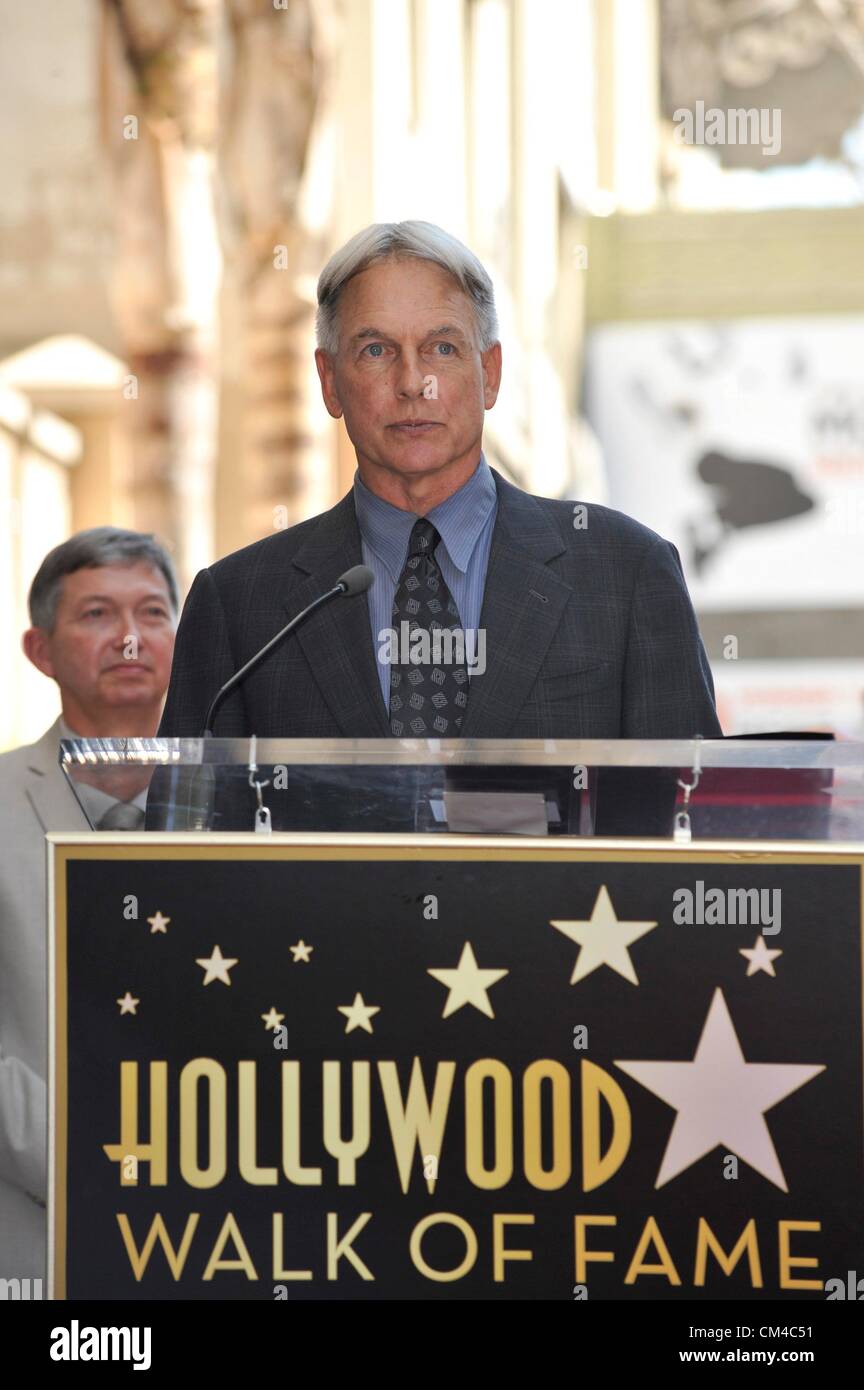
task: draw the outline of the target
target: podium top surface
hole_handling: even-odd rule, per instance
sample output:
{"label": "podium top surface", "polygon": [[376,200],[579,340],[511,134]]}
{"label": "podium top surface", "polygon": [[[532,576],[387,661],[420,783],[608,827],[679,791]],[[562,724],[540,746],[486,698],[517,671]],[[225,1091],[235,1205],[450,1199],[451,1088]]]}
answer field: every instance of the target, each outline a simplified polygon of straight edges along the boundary
{"label": "podium top surface", "polygon": [[763,740],[739,739],[620,740],[352,739],[227,739],[209,738],[179,738],[63,739],[60,743],[60,764],[69,771],[76,766],[127,763],[149,766],[248,766],[252,764],[296,766],[473,766],[556,767],[580,765],[590,767],[740,769],[798,769],[847,770],[864,775],[864,741],[823,738]]}
{"label": "podium top surface", "polygon": [[794,739],[644,740],[511,740],[160,738],[62,740],[59,751],[61,767],[90,826],[101,831],[307,831],[391,833],[505,833],[548,836],[721,838],[860,841],[864,836],[864,743],[806,736]]}

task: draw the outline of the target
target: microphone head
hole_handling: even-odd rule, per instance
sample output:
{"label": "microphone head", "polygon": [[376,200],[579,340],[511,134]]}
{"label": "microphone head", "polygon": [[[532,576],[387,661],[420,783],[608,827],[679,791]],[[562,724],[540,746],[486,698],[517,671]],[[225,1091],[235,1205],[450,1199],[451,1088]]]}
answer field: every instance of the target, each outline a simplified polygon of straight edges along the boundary
{"label": "microphone head", "polygon": [[368,567],[362,564],[353,567],[344,573],[337,582],[337,586],[342,588],[343,592],[346,596],[353,596],[366,592],[371,586],[374,580],[373,571]]}

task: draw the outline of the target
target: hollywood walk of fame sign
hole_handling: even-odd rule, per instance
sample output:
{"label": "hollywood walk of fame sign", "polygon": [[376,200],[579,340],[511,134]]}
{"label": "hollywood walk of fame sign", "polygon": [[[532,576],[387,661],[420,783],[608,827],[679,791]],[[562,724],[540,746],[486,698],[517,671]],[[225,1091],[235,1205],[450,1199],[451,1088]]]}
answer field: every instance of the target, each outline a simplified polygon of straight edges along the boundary
{"label": "hollywood walk of fame sign", "polygon": [[[862,1221],[862,848],[716,846],[443,837],[137,836],[53,836],[51,1277],[54,1297],[104,1299],[825,1299],[825,1281],[859,1265]],[[713,905],[710,921],[680,920],[681,895]],[[741,909],[771,902],[770,929]]]}

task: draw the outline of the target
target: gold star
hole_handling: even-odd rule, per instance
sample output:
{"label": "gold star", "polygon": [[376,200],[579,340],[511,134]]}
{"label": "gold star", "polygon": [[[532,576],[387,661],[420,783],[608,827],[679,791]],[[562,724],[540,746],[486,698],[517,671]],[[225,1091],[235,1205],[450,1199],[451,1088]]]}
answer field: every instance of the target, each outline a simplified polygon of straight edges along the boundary
{"label": "gold star", "polygon": [[216,944],[210,958],[196,958],[196,963],[206,970],[203,982],[205,986],[217,979],[228,985],[232,984],[228,972],[228,971],[239,962],[237,958],[229,959],[223,957],[220,948]]}
{"label": "gold star", "polygon": [[603,884],[597,895],[590,920],[556,920],[549,923],[581,947],[570,981],[571,985],[577,983],[602,965],[607,965],[633,984],[639,984],[628,950],[630,945],[658,925],[656,921],[618,921],[607,888]]}
{"label": "gold star", "polygon": [[748,958],[747,978],[762,970],[772,977],[776,977],[773,961],[783,953],[780,949],[769,950],[761,933],[757,938],[753,948],[740,948],[739,953]]}
{"label": "gold star", "polygon": [[274,1005],[267,1013],[260,1016],[264,1022],[266,1029],[276,1031],[284,1019],[285,1015],[277,1012]]}
{"label": "gold star", "polygon": [[510,972],[506,969],[479,969],[470,942],[465,942],[457,968],[446,969],[429,969],[428,973],[448,988],[449,992],[441,1017],[446,1018],[466,1004],[470,1004],[490,1018],[494,1018],[494,1013],[487,994],[487,989]]}
{"label": "gold star", "polygon": [[373,1015],[380,1011],[380,1006],[366,1006],[359,991],[355,996],[353,1004],[349,1006],[338,1006],[338,1011],[343,1013],[347,1020],[345,1031],[346,1035],[358,1026],[371,1034],[373,1030],[370,1020]]}
{"label": "gold star", "polygon": [[120,1015],[127,1014],[137,1015],[137,1006],[141,1000],[133,998],[128,990],[122,998],[117,999],[116,1001],[120,1007]]}
{"label": "gold star", "polygon": [[149,917],[147,920],[151,927],[151,934],[159,932],[166,933],[167,927],[172,918],[163,915],[158,909],[154,916]]}
{"label": "gold star", "polygon": [[305,943],[302,938],[297,944],[289,947],[293,955],[294,963],[301,961],[306,963],[310,963],[310,954],[314,947]]}

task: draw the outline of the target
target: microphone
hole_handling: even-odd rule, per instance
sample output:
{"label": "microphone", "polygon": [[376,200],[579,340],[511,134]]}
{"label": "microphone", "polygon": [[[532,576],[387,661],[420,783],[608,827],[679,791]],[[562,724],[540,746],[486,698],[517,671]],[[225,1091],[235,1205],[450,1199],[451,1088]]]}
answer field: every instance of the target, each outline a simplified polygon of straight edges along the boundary
{"label": "microphone", "polygon": [[352,567],[341,576],[332,588],[312,601],[308,606],[292,619],[223,685],[214,697],[207,711],[202,737],[212,737],[212,725],[218,710],[223,701],[270,652],[306,618],[314,611],[335,597],[342,596],[352,597],[366,592],[372,585],[374,578],[373,571],[363,564]]}
{"label": "microphone", "polygon": [[342,592],[349,597],[361,594],[370,588],[374,580],[374,574],[370,568],[362,564],[352,567],[341,576],[332,592],[334,593],[341,588]]}

